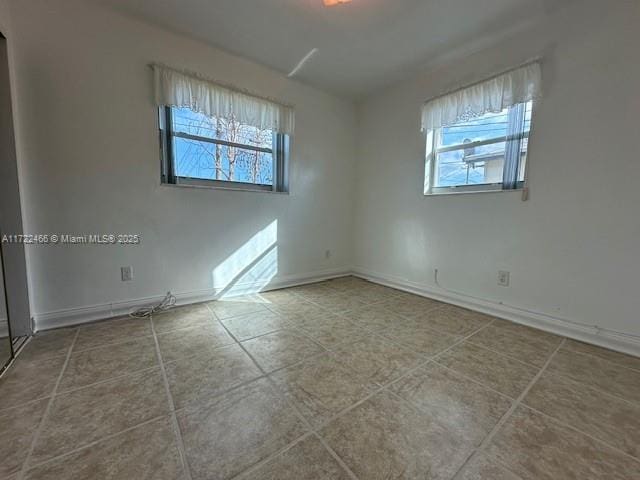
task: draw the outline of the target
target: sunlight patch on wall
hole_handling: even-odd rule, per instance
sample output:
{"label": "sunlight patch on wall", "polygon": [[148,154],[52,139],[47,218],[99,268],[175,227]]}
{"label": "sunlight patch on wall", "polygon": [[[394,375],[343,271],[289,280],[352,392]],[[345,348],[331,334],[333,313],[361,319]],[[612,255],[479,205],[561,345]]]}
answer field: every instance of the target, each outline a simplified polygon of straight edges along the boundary
{"label": "sunlight patch on wall", "polygon": [[272,223],[257,233],[213,270],[213,284],[220,298],[259,292],[277,275],[278,261],[277,236],[278,223],[275,219]]}

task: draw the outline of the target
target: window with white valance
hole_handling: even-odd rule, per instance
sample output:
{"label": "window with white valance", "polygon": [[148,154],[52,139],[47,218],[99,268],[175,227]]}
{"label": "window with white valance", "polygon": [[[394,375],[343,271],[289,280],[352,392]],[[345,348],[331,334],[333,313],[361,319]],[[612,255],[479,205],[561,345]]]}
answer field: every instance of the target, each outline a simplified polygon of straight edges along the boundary
{"label": "window with white valance", "polygon": [[515,69],[470,86],[425,102],[422,111],[422,130],[426,133],[427,149],[425,177],[425,194],[450,193],[470,191],[512,190],[524,187],[529,136],[535,103],[541,97],[541,69],[538,61]]}
{"label": "window with white valance", "polygon": [[162,183],[276,191],[287,191],[286,165],[289,140],[294,130],[294,111],[291,106],[220,84],[197,75],[157,64],[152,66],[154,74],[155,102],[159,109],[159,121],[161,137],[163,166]]}

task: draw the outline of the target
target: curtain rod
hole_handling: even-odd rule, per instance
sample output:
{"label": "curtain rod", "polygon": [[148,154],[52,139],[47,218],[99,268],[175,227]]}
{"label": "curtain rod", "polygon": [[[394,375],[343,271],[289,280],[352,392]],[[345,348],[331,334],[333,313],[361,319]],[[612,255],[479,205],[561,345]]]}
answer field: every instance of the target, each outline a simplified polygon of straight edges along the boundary
{"label": "curtain rod", "polygon": [[532,64],[541,62],[542,57],[538,56],[530,59],[514,67],[509,67],[508,69],[502,70],[489,76],[482,79],[483,80],[476,81],[460,86],[454,88],[429,98],[423,102],[423,105],[438,99],[480,84],[489,81],[507,73],[514,71],[518,69]]}
{"label": "curtain rod", "polygon": [[275,98],[270,97],[257,94],[249,90],[241,88],[231,84],[225,83],[190,70],[186,69],[181,69],[169,66],[165,64],[157,62],[154,62],[147,65],[150,69],[154,69],[155,67],[159,67],[173,71],[177,73],[193,77],[199,80],[207,82],[217,86],[219,86],[235,92],[243,94],[280,105],[289,108],[295,108],[294,104],[287,103]]}

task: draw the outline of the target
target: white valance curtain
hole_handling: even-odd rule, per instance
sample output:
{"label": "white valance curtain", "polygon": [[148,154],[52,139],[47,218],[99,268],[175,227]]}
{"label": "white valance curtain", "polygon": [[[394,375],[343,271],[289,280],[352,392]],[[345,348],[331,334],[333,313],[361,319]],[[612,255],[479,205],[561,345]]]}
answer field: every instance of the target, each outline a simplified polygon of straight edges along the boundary
{"label": "white valance curtain", "polygon": [[211,117],[234,118],[240,122],[262,129],[270,129],[283,134],[292,135],[294,130],[294,111],[292,107],[269,99],[257,96],[219,84],[195,74],[181,71],[159,64],[153,64],[155,91],[155,101],[158,106],[164,106],[187,107],[195,111]]}
{"label": "white valance curtain", "polygon": [[533,62],[484,81],[425,102],[422,109],[422,131],[427,132],[489,113],[498,113],[511,106],[535,100],[541,96],[541,68],[539,62]]}

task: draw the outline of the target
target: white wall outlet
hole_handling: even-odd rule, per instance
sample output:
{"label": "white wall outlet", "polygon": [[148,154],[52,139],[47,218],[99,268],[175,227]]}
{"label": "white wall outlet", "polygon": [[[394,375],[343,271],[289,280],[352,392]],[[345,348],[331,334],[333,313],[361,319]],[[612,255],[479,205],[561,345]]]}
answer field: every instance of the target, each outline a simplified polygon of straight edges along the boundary
{"label": "white wall outlet", "polygon": [[498,284],[499,286],[508,287],[510,284],[510,272],[506,271],[499,271],[498,274]]}
{"label": "white wall outlet", "polygon": [[121,267],[121,280],[124,282],[132,281],[133,277],[133,271],[131,266],[127,266],[125,267]]}

